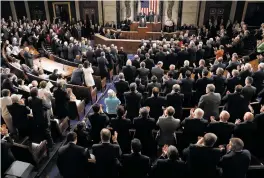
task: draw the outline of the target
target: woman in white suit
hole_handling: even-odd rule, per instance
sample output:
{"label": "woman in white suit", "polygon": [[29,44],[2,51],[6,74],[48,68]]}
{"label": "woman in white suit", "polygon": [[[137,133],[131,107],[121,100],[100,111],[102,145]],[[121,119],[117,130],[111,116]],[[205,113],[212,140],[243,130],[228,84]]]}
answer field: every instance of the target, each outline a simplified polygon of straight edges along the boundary
{"label": "woman in white suit", "polygon": [[95,85],[95,84],[92,74],[94,72],[91,65],[88,61],[85,61],[84,64],[83,72],[84,74],[85,82],[86,86],[91,87]]}

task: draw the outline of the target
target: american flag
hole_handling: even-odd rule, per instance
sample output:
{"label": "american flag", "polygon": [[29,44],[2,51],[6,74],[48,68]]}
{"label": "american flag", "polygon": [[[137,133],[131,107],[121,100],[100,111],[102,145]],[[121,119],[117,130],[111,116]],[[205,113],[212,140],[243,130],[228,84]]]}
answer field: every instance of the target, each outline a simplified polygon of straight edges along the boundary
{"label": "american flag", "polygon": [[157,14],[158,10],[158,1],[160,0],[141,0],[141,9],[145,14],[149,14],[150,9],[151,10],[156,14]]}

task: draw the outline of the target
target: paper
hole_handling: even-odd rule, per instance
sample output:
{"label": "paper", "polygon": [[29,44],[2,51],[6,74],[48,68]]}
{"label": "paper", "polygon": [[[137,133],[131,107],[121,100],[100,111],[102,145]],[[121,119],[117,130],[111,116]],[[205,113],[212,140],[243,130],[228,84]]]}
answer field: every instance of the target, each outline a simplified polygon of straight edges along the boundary
{"label": "paper", "polygon": [[45,87],[49,89],[53,87],[53,84],[49,81],[47,84],[48,85]]}

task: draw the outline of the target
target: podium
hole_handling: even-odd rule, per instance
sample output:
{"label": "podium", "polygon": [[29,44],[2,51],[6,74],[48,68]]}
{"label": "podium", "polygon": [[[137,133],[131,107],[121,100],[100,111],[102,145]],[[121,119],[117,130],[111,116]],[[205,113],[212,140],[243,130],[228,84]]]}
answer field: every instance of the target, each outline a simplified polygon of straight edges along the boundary
{"label": "podium", "polygon": [[[147,26],[149,31],[147,32],[160,32],[162,28],[161,27],[161,22],[156,22],[158,23],[152,22],[147,22],[146,25]],[[130,31],[137,31],[139,27],[139,22],[132,22],[130,26]]]}
{"label": "podium", "polygon": [[138,27],[137,32],[138,30],[138,38],[141,39],[147,39],[147,32],[149,32],[149,30],[148,26],[144,27]]}

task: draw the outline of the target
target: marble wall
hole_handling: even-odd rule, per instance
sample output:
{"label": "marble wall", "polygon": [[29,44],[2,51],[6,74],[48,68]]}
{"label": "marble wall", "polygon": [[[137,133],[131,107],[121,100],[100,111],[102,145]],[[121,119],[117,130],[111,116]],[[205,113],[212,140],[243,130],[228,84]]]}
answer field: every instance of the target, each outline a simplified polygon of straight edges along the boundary
{"label": "marble wall", "polygon": [[103,7],[104,19],[104,23],[109,22],[110,22],[114,21],[116,24],[117,19],[116,14],[116,2],[115,0],[113,1],[105,1],[104,0],[103,5],[102,9]]}
{"label": "marble wall", "polygon": [[[175,23],[173,24],[177,24],[178,12],[179,1],[177,1],[175,0],[172,10],[172,18],[171,20]],[[169,20],[168,16],[167,15],[168,5],[168,1],[164,1],[163,4],[163,20],[164,24],[167,20]]]}
{"label": "marble wall", "polygon": [[183,1],[182,18],[182,25],[185,24],[194,24],[196,25],[197,23],[199,7],[199,1]]}

